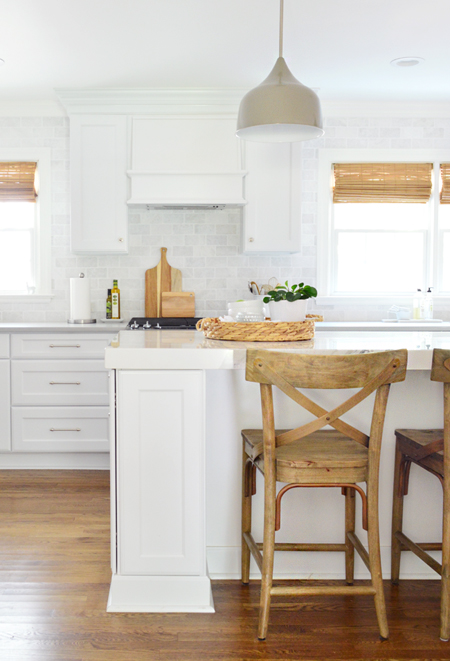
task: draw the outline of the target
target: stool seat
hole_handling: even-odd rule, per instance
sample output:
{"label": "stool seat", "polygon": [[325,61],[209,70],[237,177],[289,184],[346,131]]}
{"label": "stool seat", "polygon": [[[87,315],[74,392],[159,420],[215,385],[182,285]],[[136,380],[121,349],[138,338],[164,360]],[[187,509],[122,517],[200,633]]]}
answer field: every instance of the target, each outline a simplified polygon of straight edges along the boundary
{"label": "stool seat", "polygon": [[[368,460],[368,448],[335,430],[323,430],[312,433],[306,437],[276,448],[276,480],[284,483],[313,484],[317,483],[328,484],[346,482],[362,482],[367,480]],[[263,433],[261,429],[241,430],[246,454],[253,460],[259,470],[264,474]],[[275,430],[276,437],[288,430]]]}
{"label": "stool seat", "polygon": [[442,447],[443,443],[443,429],[396,429],[395,434],[401,452],[413,462],[436,473],[443,476],[444,466],[444,455]]}

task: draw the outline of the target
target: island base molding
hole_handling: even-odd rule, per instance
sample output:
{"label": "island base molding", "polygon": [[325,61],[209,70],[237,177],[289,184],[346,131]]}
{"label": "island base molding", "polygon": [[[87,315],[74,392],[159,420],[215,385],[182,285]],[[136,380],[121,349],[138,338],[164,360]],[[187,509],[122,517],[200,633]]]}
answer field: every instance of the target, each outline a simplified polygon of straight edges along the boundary
{"label": "island base molding", "polygon": [[107,607],[108,612],[193,612],[211,613],[215,612],[210,579],[206,576],[129,576],[113,575],[111,583]]}

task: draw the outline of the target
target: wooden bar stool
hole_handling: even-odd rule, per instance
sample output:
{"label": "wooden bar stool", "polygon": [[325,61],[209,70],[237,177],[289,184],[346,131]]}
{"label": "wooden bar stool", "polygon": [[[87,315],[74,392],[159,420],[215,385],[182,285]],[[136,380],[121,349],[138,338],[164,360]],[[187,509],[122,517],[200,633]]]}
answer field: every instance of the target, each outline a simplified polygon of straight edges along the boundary
{"label": "wooden bar stool", "polygon": [[[433,354],[431,380],[443,383],[444,395],[444,428],[419,430],[411,429],[397,429],[395,433],[396,437],[392,529],[391,581],[395,584],[399,583],[401,551],[410,550],[441,576],[441,608],[440,639],[446,641],[450,639],[450,566],[449,562],[450,548],[450,495],[449,491],[450,433],[450,350],[434,349]],[[403,497],[407,495],[411,462],[439,478],[443,488],[443,533],[442,542],[415,543],[402,532],[403,512]],[[429,550],[442,550],[442,564],[429,555]]]}
{"label": "wooden bar stool", "polygon": [[[271,595],[298,595],[373,594],[381,638],[389,636],[385,607],[381,570],[378,517],[378,482],[380,450],[385,413],[390,384],[405,380],[407,356],[406,350],[347,355],[309,355],[256,350],[247,350],[246,380],[260,383],[263,430],[243,430],[242,571],[242,583],[249,583],[250,553],[254,558],[262,574],[258,635],[259,640],[265,639],[267,633]],[[280,528],[280,503],[285,492],[295,487],[340,487],[345,497],[345,532],[343,543],[275,543],[275,531]],[[292,551],[339,551],[345,553],[346,580],[349,585],[281,587],[272,585],[274,554],[275,550]],[[275,430],[272,384],[317,418],[295,430]],[[256,490],[256,468],[264,475],[264,532],[262,544],[257,544],[251,533],[251,499]],[[331,411],[327,411],[296,389],[362,389]],[[376,391],[369,436],[339,419],[342,416]],[[360,493],[363,503],[363,526],[368,532],[368,552],[355,533],[355,490]],[[371,573],[371,585],[353,585],[354,565],[355,548]],[[276,494],[276,481],[284,482],[285,486]],[[366,482],[366,492],[358,484]],[[328,425],[335,429],[323,430]]]}

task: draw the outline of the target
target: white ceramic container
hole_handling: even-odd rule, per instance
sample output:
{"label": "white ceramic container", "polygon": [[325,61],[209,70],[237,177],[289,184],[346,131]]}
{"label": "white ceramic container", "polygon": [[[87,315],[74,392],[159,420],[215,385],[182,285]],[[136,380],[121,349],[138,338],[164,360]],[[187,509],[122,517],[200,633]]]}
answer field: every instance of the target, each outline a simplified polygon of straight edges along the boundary
{"label": "white ceramic container", "polygon": [[264,318],[264,313],[263,308],[264,306],[262,298],[255,300],[248,300],[233,302],[228,303],[228,315],[236,319],[237,314],[252,315],[260,316],[262,321]]}
{"label": "white ceramic container", "polygon": [[308,299],[303,300],[299,300],[291,302],[285,300],[279,301],[269,301],[270,315],[272,321],[283,321],[287,322],[298,321],[304,321],[306,317]]}

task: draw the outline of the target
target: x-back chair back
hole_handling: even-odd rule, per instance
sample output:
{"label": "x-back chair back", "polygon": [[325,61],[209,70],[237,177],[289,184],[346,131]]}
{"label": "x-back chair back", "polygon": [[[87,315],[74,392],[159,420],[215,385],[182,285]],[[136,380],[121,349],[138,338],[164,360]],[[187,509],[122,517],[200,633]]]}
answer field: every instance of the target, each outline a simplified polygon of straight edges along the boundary
{"label": "x-back chair back", "polygon": [[[342,594],[374,594],[381,637],[388,638],[388,632],[381,578],[378,523],[378,483],[380,451],[384,420],[390,384],[406,379],[407,350],[345,355],[321,355],[255,350],[247,350],[246,379],[260,384],[263,425],[263,430],[242,430],[244,444],[242,529],[243,535],[242,560],[242,581],[248,583],[251,552],[262,573],[260,612],[258,638],[265,639],[267,631],[271,595]],[[345,541],[341,544],[275,544],[275,532],[280,526],[280,510],[281,498],[287,490],[298,487],[327,487],[340,486],[346,497]],[[287,550],[338,550],[346,553],[346,580],[349,585],[327,586],[273,587],[273,550]],[[293,430],[275,430],[272,389],[274,385],[314,416],[313,420]],[[258,468],[264,475],[264,544],[257,544],[251,533],[251,497],[255,492],[255,472]],[[332,410],[327,411],[298,389],[360,389]],[[369,435],[339,418],[375,392]],[[368,530],[369,553],[355,534],[355,489],[361,494],[363,501],[363,527]],[[371,573],[371,586],[352,586],[355,547]],[[276,481],[288,483],[276,494]],[[366,492],[356,483],[367,482]]]}

